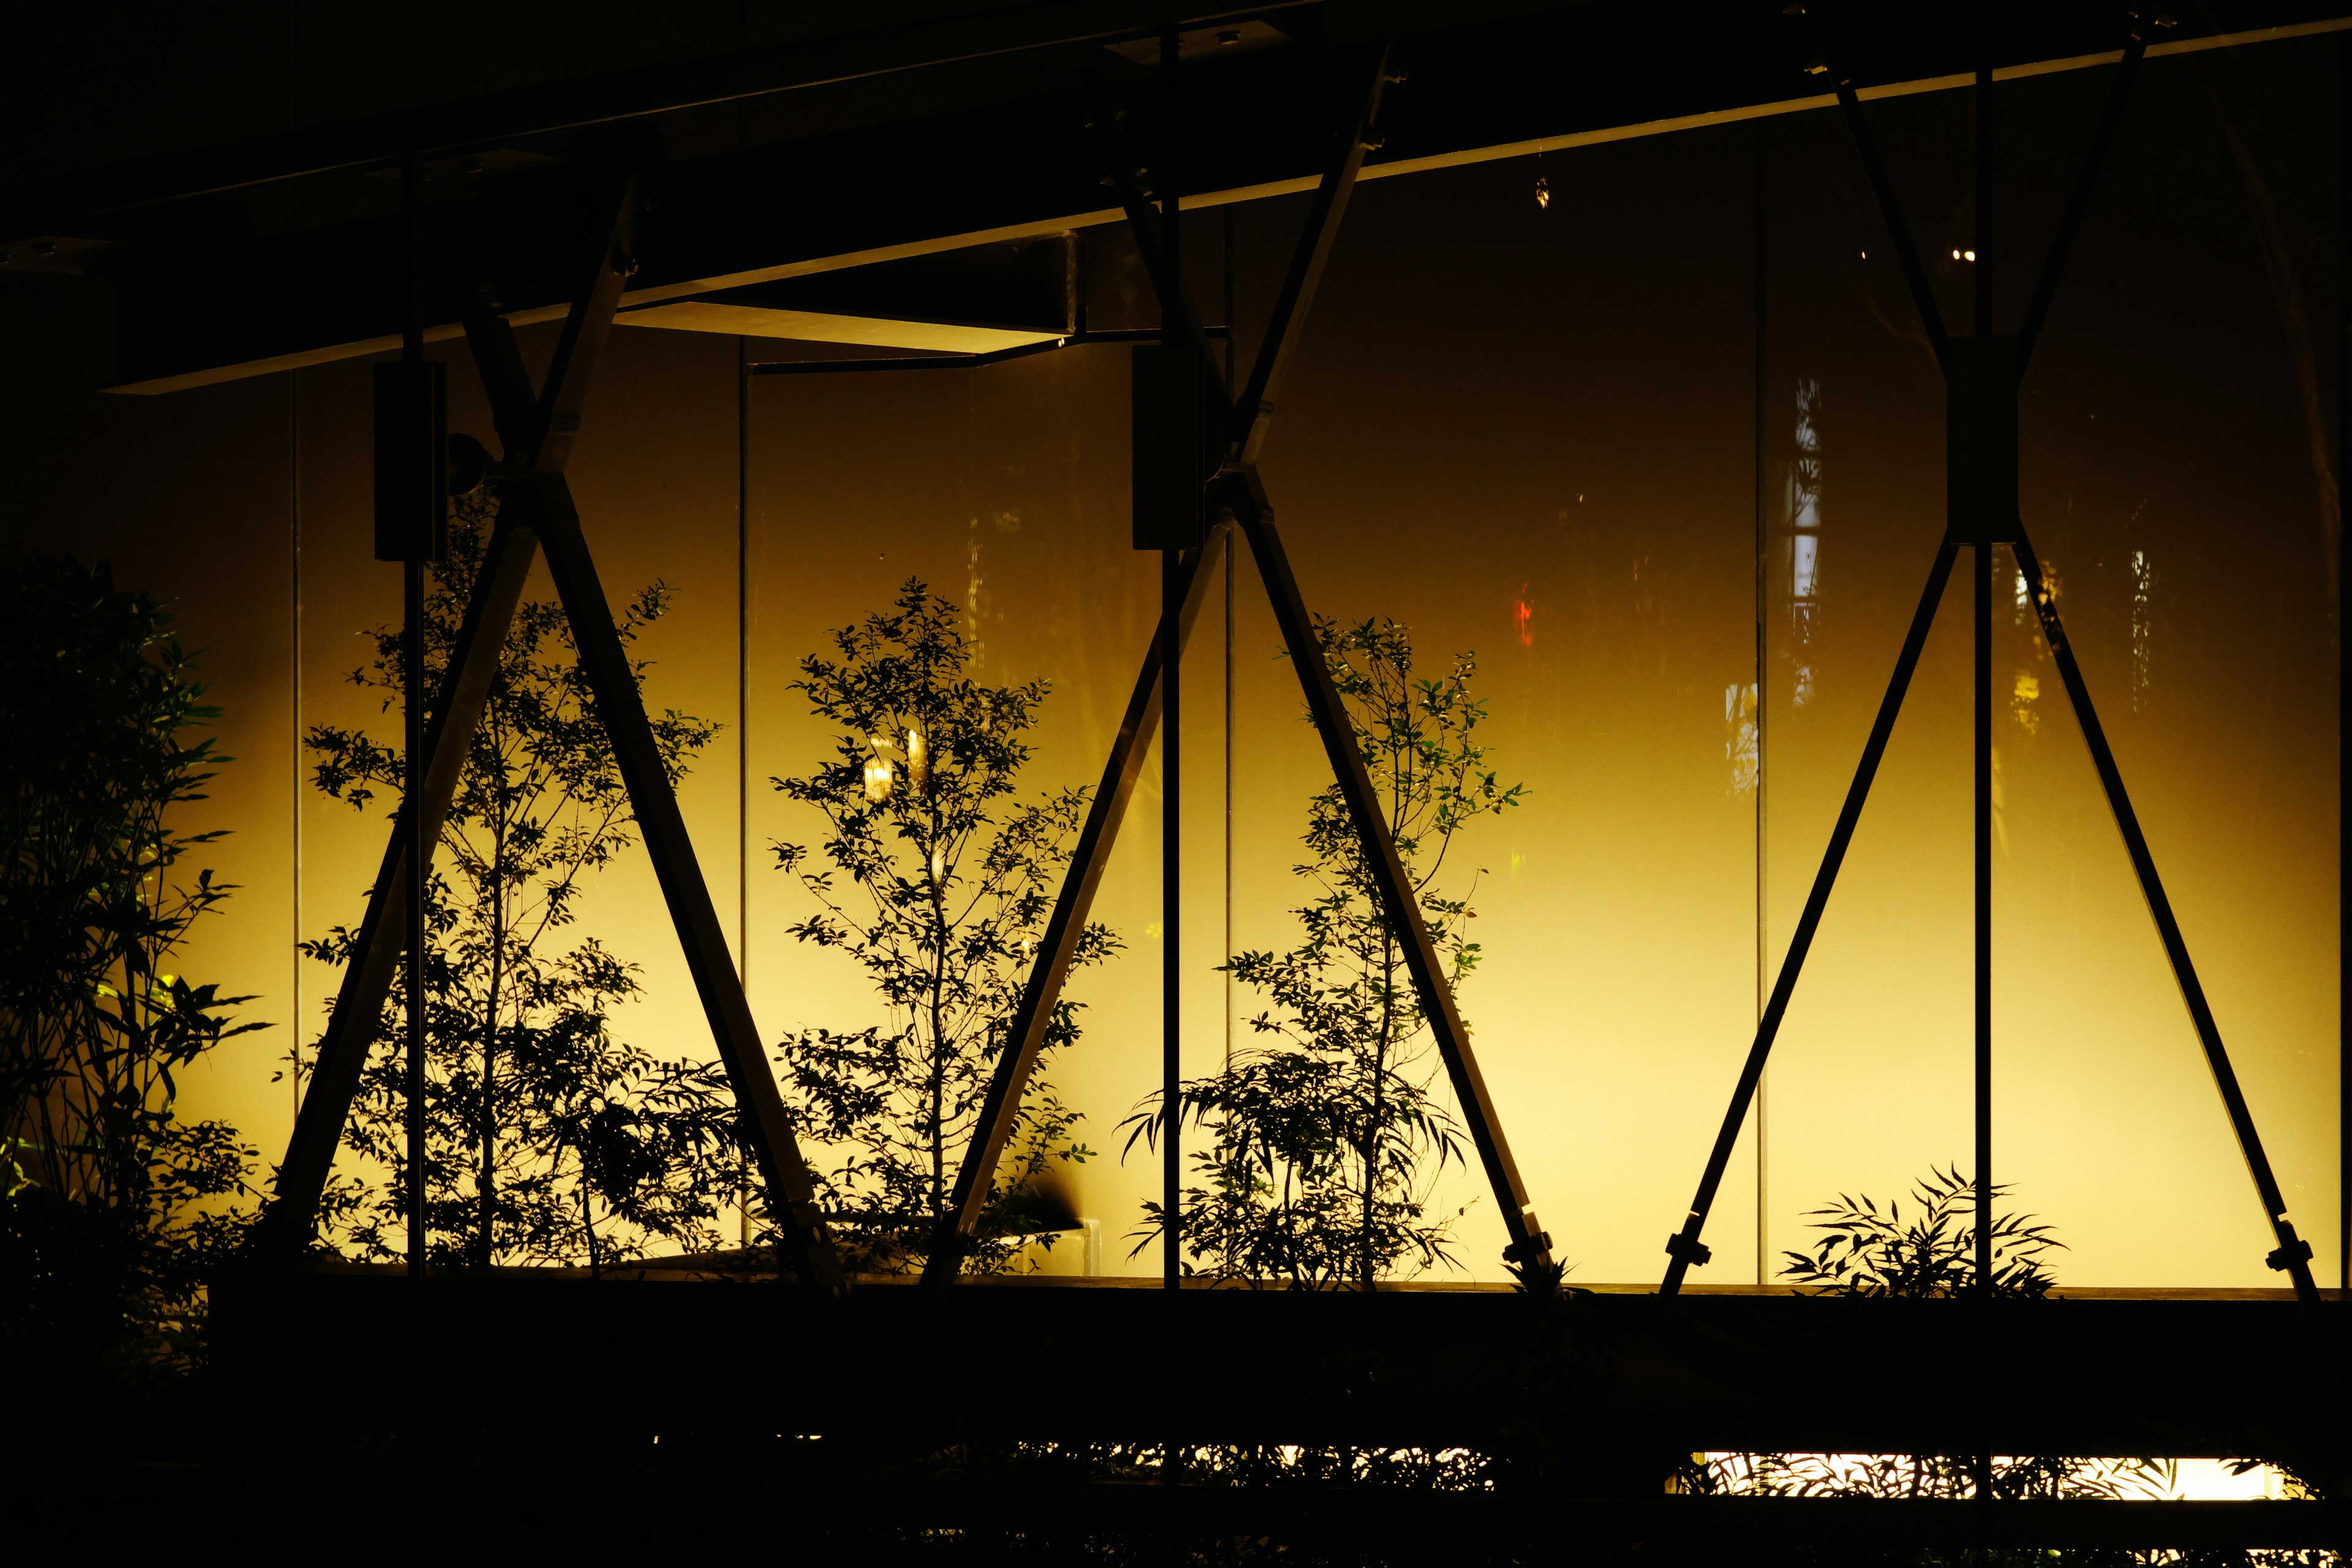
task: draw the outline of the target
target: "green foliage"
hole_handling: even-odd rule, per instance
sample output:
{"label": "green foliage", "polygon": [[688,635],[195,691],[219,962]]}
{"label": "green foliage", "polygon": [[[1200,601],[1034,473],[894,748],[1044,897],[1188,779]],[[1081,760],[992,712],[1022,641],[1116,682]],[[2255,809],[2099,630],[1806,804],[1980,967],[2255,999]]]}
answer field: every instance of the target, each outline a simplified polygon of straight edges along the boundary
{"label": "green foliage", "polygon": [[[608,1264],[665,1241],[696,1251],[716,1246],[719,1207],[740,1197],[743,1173],[732,1096],[717,1064],[662,1058],[614,1037],[609,1015],[638,993],[637,969],[593,938],[569,939],[589,880],[635,845],[627,798],[559,604],[529,601],[518,608],[441,837],[427,892],[426,1217],[436,1265]],[[405,1256],[405,986],[393,986],[343,1142],[371,1163],[369,1176],[337,1181],[326,1207],[326,1234],[333,1244],[379,1259]],[[488,502],[460,508],[446,563],[431,572],[425,616],[425,689],[437,690],[486,552]],[[320,792],[359,809],[404,787],[404,752],[362,731],[318,724],[307,735]],[[654,734],[673,784],[718,726],[673,710],[653,719]],[[379,628],[373,662],[351,676],[397,719],[404,689],[399,629]],[[657,581],[624,605],[617,630],[627,644],[668,608],[669,590]],[[303,950],[333,964],[349,962],[355,933],[341,927]]]}
{"label": "green foliage", "polygon": [[[1912,1219],[1904,1219],[1900,1199],[1882,1209],[1870,1197],[1840,1195],[1836,1202],[1806,1215],[1822,1237],[1811,1252],[1787,1251],[1783,1277],[1824,1294],[1920,1298],[1973,1294],[1978,1283],[1974,1184],[1953,1167],[1931,1172],[1914,1185]],[[2054,1283],[2044,1260],[2063,1246],[2035,1215],[2001,1213],[1997,1206],[1993,1215],[1991,1295],[2000,1298],[2037,1299],[2047,1294]],[[2010,1189],[1995,1184],[1991,1192],[1997,1205]]]}
{"label": "green foliage", "polygon": [[[1975,1496],[1983,1464],[1994,1496],[2004,1499],[2116,1499],[2170,1495],[2175,1470],[2170,1459],[2008,1456],[1986,1462],[1963,1455],[1734,1454],[1715,1457],[1694,1479],[1700,1490],[1751,1495],[1955,1499]],[[1882,1205],[1868,1196],[1845,1196],[1808,1215],[1822,1237],[1811,1252],[1789,1251],[1782,1276],[1822,1295],[1916,1299],[1971,1297],[1979,1284],[1975,1222],[1976,1184],[1954,1166],[1930,1172],[1914,1184],[1907,1220],[1900,1199]],[[2063,1246],[2046,1222],[1994,1209],[1991,1294],[2001,1300],[2035,1300],[2049,1295],[2055,1283],[2046,1259]],[[1997,1203],[2010,1189],[1995,1184],[1991,1192]]]}
{"label": "green foliage", "polygon": [[[1454,1215],[1432,1215],[1430,1193],[1444,1166],[1463,1158],[1457,1124],[1433,1091],[1440,1068],[1397,933],[1382,913],[1370,863],[1336,783],[1309,798],[1304,841],[1309,858],[1294,868],[1313,891],[1297,914],[1303,940],[1286,952],[1244,952],[1226,967],[1270,1005],[1250,1021],[1254,1037],[1220,1072],[1182,1085],[1178,1113],[1205,1131],[1209,1145],[1192,1156],[1199,1184],[1186,1190],[1178,1237],[1187,1273],[1325,1289],[1449,1262]],[[1502,784],[1473,733],[1486,717],[1485,703],[1469,695],[1475,660],[1464,653],[1436,678],[1415,679],[1408,629],[1386,618],[1346,626],[1318,617],[1317,643],[1353,721],[1354,735],[1450,983],[1457,989],[1480,961],[1468,931],[1475,872],[1456,897],[1440,889],[1456,839],[1472,823],[1519,805],[1525,786]],[[1129,1119],[1127,1149],[1156,1143],[1167,1116],[1156,1095]],[[1138,1246],[1168,1228],[1160,1205],[1148,1204]]]}
{"label": "green foliage", "polygon": [[173,971],[190,930],[234,890],[184,862],[223,835],[179,829],[180,808],[200,802],[223,757],[209,740],[187,734],[216,718],[163,605],[115,586],[110,567],[30,556],[0,574],[0,684],[15,743],[0,752],[0,1363],[52,1375],[112,1374],[185,1364],[198,1354],[205,1269],[236,1247],[249,1215],[215,1202],[246,1193],[251,1150],[222,1121],[183,1122],[176,1111],[177,1076],[225,1040],[264,1026],[232,1022],[232,1009],[247,1000]]}
{"label": "green foliage", "polygon": [[[803,1028],[778,1047],[786,1098],[813,1159],[825,1148],[836,1163],[817,1173],[823,1206],[845,1229],[850,1266],[880,1271],[919,1265],[973,1132],[990,1070],[1001,1051],[1088,804],[1083,786],[1050,791],[1025,805],[1013,802],[1048,681],[998,687],[974,682],[958,606],[910,579],[891,609],[835,633],[835,658],[809,655],[793,687],[839,735],[830,757],[808,775],[771,781],[788,798],[817,808],[829,828],[819,869],[805,845],[779,843],[777,860],[814,899],[818,910],[792,929],[796,940],[845,953],[866,973],[887,1012],[887,1023],[854,1030]],[[1047,1023],[1041,1062],[983,1214],[977,1267],[1002,1269],[1017,1255],[1025,1197],[1060,1163],[1083,1162],[1092,1152],[1074,1138],[1078,1117],[1056,1098],[1042,1067],[1079,1036],[1076,1005],[1059,1001]],[[1100,963],[1119,945],[1106,926],[1089,923],[1076,941],[1073,969]]]}

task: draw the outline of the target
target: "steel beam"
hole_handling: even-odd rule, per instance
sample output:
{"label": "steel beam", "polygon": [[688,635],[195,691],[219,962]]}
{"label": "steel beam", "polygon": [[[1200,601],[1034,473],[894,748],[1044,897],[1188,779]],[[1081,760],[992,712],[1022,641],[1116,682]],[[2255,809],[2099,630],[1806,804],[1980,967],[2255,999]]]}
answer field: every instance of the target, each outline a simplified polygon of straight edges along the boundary
{"label": "steel beam", "polygon": [[1244,468],[1224,479],[1222,492],[1246,536],[1326,753],[1359,834],[1382,914],[1402,949],[1421,1007],[1432,1029],[1511,1240],[1505,1255],[1538,1268],[1550,1261],[1549,1237],[1543,1232],[1502,1130],[1499,1115],[1485,1083],[1413,884],[1402,863],[1357,742],[1355,727],[1326,662],[1276,526],[1273,509],[1254,468]]}
{"label": "steel beam", "polygon": [[[1977,1260],[1980,1289],[1990,1295],[1990,553],[1995,542],[2011,542],[2083,731],[2278,1245],[2267,1258],[2272,1268],[2288,1272],[2302,1300],[2318,1300],[2310,1267],[2311,1249],[2285,1218],[2285,1206],[2096,715],[2021,522],[2011,531],[1958,516],[1952,519],[1871,737],[1692,1206],[1682,1227],[1667,1243],[1670,1262],[1660,1292],[1675,1295],[1689,1268],[1709,1258],[1699,1237],[1811,940],[1960,542],[1976,551],[1976,1175]],[[2036,289],[2015,353],[2018,374],[2046,313],[2145,49],[2145,21],[2138,19]],[[1838,100],[1951,394],[1954,361],[1946,329],[1848,76],[1832,60]],[[1990,113],[1991,68],[1977,72],[1975,331],[1981,341],[1992,338]]]}
{"label": "steel beam", "polygon": [[[1991,858],[1992,827],[1991,659],[1992,541],[1985,528],[1971,546],[1972,611],[1972,733],[1973,1073],[1974,1296],[1980,1304],[1994,1300],[1994,1179]],[[1992,0],[1977,0],[1976,21],[1981,50],[1973,95],[1973,334],[1981,341],[1994,335],[1994,81],[1991,62]],[[1990,1442],[1979,1442],[1969,1456],[1973,1500],[1983,1506],[1996,1501],[1994,1458]],[[1978,1371],[1975,1413],[1989,1431],[1990,1412],[1982,1395],[1990,1384],[1981,1372],[1991,1352],[1988,1333],[1979,1332],[1969,1348]],[[1947,468],[1962,459],[1951,447],[1948,428]],[[1970,429],[1979,428],[1981,412],[1971,412]],[[1948,405],[1956,393],[1948,382]]]}
{"label": "steel beam", "polygon": [[2090,198],[2147,51],[2149,23],[2144,14],[2135,14],[2129,41],[2121,59],[2085,159],[2070,196],[2017,335],[2017,369],[2021,380],[2089,205]]}
{"label": "steel beam", "polygon": [[1863,113],[1852,79],[1832,60],[1835,93],[1858,156],[1883,217],[1939,369],[1948,373],[1948,332],[1930,285],[1888,175]]}
{"label": "steel beam", "polygon": [[[367,1057],[381,1027],[382,1013],[404,943],[408,855],[414,803],[402,803],[351,952],[258,1235],[257,1250],[266,1261],[289,1262],[305,1251],[315,1236],[318,1207]],[[437,700],[431,710],[425,749],[428,760],[419,799],[425,812],[420,837],[427,845],[437,842],[536,552],[531,531],[503,521],[493,531]]]}
{"label": "steel beam", "polygon": [[2268,1258],[2271,1268],[2287,1272],[2300,1299],[2313,1303],[2320,1300],[2310,1264],[2311,1249],[2285,1217],[2287,1205],[2269,1163],[2171,906],[2036,555],[2021,525],[2012,547],[2047,643],[2063,683],[2242,1152],[2278,1245]]}
{"label": "steel beam", "polygon": [[1668,1239],[1669,1265],[1659,1290],[1664,1295],[1676,1295],[1689,1267],[1709,1260],[1701,1235],[1863,810],[1955,562],[1958,546],[1948,536],[1940,545],[1811,889],[1796,926],[1691,1206],[1681,1229]]}
{"label": "steel beam", "polygon": [[[437,844],[537,549],[533,531],[503,517],[494,528],[425,734],[421,824],[408,801],[403,801],[345,971],[259,1233],[262,1257],[282,1262],[299,1256],[314,1239],[319,1205],[406,938],[410,843]],[[632,182],[625,182],[604,229],[597,276],[588,280],[567,316],[559,355],[543,400],[533,392],[509,326],[478,296],[468,301],[467,336],[509,465],[526,468],[543,460],[560,472],[577,426],[587,379],[618,300],[618,279],[606,286],[612,255],[625,246],[634,204]],[[547,439],[556,421],[569,426],[561,441]],[[606,320],[601,330],[588,319],[600,311]]]}
{"label": "steel beam", "polygon": [[[922,1276],[927,1286],[953,1284],[1031,1078],[1160,716],[1164,633],[1155,629],[1033,966],[993,1071],[971,1142],[960,1167]],[[1174,633],[1179,649],[1188,640],[1207,589],[1228,547],[1226,525],[1212,525],[1202,551],[1192,552]]]}
{"label": "steel beam", "polygon": [[[1320,180],[1243,400],[1230,414],[1230,463],[1214,482],[1215,494],[1246,533],[1287,646],[1373,875],[1385,918],[1395,930],[1485,1169],[1502,1209],[1510,1241],[1505,1256],[1540,1265],[1550,1261],[1549,1240],[1540,1227],[1469,1045],[1468,1035],[1354,740],[1354,727],[1324,665],[1255,468],[1271,420],[1277,391],[1307,311],[1317,291],[1365,154],[1376,145],[1374,128],[1384,88],[1392,80],[1385,46],[1374,60],[1362,99]],[[1207,374],[1218,370],[1178,280],[1164,268],[1151,275],[1164,312],[1198,348]],[[1144,257],[1157,255],[1155,219],[1145,204],[1130,199],[1127,207]]]}
{"label": "steel beam", "polygon": [[1297,326],[1309,308],[1335,244],[1339,227],[1367,155],[1378,143],[1376,126],[1384,88],[1391,80],[1388,47],[1382,47],[1374,63],[1360,111],[1318,184],[1298,247],[1295,250],[1249,381],[1234,410],[1234,448],[1240,463],[1255,464],[1262,449],[1282,380],[1297,347]]}
{"label": "steel beam", "polygon": [[[1180,279],[1169,277],[1160,216],[1142,195],[1130,190],[1124,197],[1123,208],[1162,315],[1162,325],[1157,335],[1164,342],[1171,341],[1171,334],[1192,345],[1205,365],[1213,369],[1217,362],[1207,333]],[[1212,375],[1208,389],[1209,402],[1222,416],[1230,418],[1231,408],[1220,378]]]}
{"label": "steel beam", "polygon": [[543,386],[534,394],[509,327],[478,296],[467,311],[467,333],[502,440],[501,510],[426,737],[427,766],[416,799],[402,805],[262,1230],[263,1256],[288,1262],[306,1248],[314,1233],[319,1204],[399,955],[413,810],[424,811],[415,837],[428,858],[444,825],[538,545],[543,544],[590,688],[729,1076],[746,1116],[745,1129],[790,1260],[809,1283],[836,1292],[844,1283],[783,1107],[600,584],[563,474],[579,426],[584,399],[634,258],[631,253],[636,180],[619,180],[592,274],[583,280]]}
{"label": "steel beam", "polygon": [[746,1121],[746,1131],[789,1257],[810,1285],[838,1290],[843,1279],[815,1203],[814,1193],[695,852],[565,482],[561,474],[539,474],[513,499],[524,501],[541,542],[594,700],[597,721],[605,731],[708,1021]]}

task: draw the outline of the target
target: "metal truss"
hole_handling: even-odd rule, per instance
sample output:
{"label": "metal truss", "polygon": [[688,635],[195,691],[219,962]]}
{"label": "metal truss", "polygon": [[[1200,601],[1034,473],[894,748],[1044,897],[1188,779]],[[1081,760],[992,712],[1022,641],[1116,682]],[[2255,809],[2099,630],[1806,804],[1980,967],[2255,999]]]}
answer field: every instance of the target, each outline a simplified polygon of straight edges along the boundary
{"label": "metal truss", "polygon": [[[1160,710],[1210,579],[1236,527],[1249,547],[1377,887],[1383,919],[1399,938],[1424,1016],[1428,1019],[1510,1237],[1505,1256],[1533,1265],[1548,1265],[1551,1254],[1471,1047],[1468,1032],[1354,738],[1353,725],[1324,659],[1276,527],[1274,509],[1257,468],[1280,387],[1367,153],[1378,145],[1376,127],[1383,89],[1393,79],[1382,49],[1352,120],[1322,174],[1245,389],[1235,403],[1210,393],[1224,428],[1223,460],[1203,483],[1213,521],[1202,547],[1187,552],[1172,574],[1159,630],[1144,661],[1034,967],[988,1089],[979,1123],[936,1235],[922,1279],[935,1288],[955,1282],[1030,1079]],[[1140,194],[1129,193],[1124,205],[1161,305],[1166,340],[1192,346],[1213,387],[1215,365],[1209,340],[1177,277],[1160,216]]]}
{"label": "metal truss", "polygon": [[1675,1296],[1690,1268],[1710,1258],[1700,1237],[1795,988],[1960,549],[1971,550],[1974,584],[1975,787],[1976,1236],[1979,1289],[1989,1292],[1991,1279],[1990,624],[1992,551],[2010,547],[2071,703],[2276,1243],[2268,1266],[2289,1274],[2299,1300],[2317,1302],[2309,1243],[2297,1237],[2179,927],[2019,510],[2016,462],[2017,391],[2057,288],[2147,44],[2150,16],[2135,13],[2130,39],[2018,334],[1995,336],[1991,318],[1991,68],[1982,66],[1977,75],[1975,337],[1950,337],[1856,95],[1851,73],[1825,49],[1839,103],[1948,388],[1948,529],[1932,562],[1926,585],[1686,1217],[1665,1245],[1671,1259],[1659,1291]]}
{"label": "metal truss", "polygon": [[[425,731],[422,788],[401,805],[258,1237],[262,1259],[281,1264],[298,1259],[312,1244],[324,1187],[404,946],[413,880],[420,884],[446,816],[534,557],[542,551],[704,1011],[743,1114],[743,1130],[780,1234],[782,1263],[815,1289],[838,1292],[844,1279],[719,920],[667,773],[583,533],[565,473],[588,389],[634,258],[638,179],[633,173],[619,178],[543,384],[534,390],[510,328],[478,290],[470,299],[464,321],[468,346],[491,408],[503,455],[488,477],[500,502],[493,533]],[[427,862],[412,880],[408,860],[413,834]]]}

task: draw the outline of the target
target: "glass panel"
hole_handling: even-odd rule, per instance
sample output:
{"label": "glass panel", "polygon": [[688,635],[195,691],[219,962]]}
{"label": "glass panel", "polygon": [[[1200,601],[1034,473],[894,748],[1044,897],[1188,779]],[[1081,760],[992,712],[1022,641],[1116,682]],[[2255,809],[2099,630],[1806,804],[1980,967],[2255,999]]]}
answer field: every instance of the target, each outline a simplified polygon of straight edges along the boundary
{"label": "glass panel", "polygon": [[[1473,653],[1489,763],[1525,802],[1465,830],[1444,884],[1478,910],[1463,1006],[1533,1200],[1580,1283],[1654,1280],[1750,1039],[1760,987],[1789,937],[1942,531],[1942,386],[1838,118],[1813,112],[1365,184],[1301,342],[1263,468],[1307,602],[1347,624],[1393,616],[1426,675]],[[2336,515],[2320,326],[2333,320],[2333,47],[2321,42],[2150,62],[2022,392],[2022,507],[2297,1223],[2334,1278],[2337,1144]],[[772,848],[819,838],[816,818],[768,784],[818,765],[831,740],[794,686],[801,660],[918,579],[951,599],[986,683],[1048,679],[1023,792],[1094,785],[1158,614],[1158,563],[1129,548],[1124,352],[1090,346],[965,372],[755,377],[740,407],[732,339],[620,329],[590,405],[572,478],[610,596],[667,582],[674,608],[643,637],[650,702],[723,722],[681,786],[702,869],[743,952],[764,1034],[880,1021],[873,988],[843,956],[793,939],[813,906]],[[358,916],[384,823],[320,799],[294,747],[297,724],[397,725],[348,675],[396,610],[396,574],[369,558],[365,364],[109,405],[44,517],[43,545],[112,556],[122,582],[173,594],[225,712],[225,769],[204,820],[235,829],[212,860],[241,889],[190,962],[310,1038],[335,976],[286,949]],[[2062,689],[2001,551],[1995,564],[1997,1175],[2070,1245],[2060,1278],[2080,1285],[2272,1285],[2266,1232]],[[1767,1088],[1763,1247],[1800,1245],[1808,1210],[1843,1192],[1885,1196],[1970,1152],[1969,586],[1963,556],[1789,1019]],[[1329,776],[1248,562],[1201,618],[1185,685],[1187,1072],[1218,1067],[1266,1003],[1216,971],[1230,953],[1297,945],[1307,802]],[[1965,333],[1973,268],[1995,266],[2000,324],[2017,321],[2107,80],[2080,70],[2002,86],[1998,244],[1972,262],[1965,93],[1929,94],[1870,107],[1944,310]],[[1052,1069],[1094,1150],[1066,1196],[1104,1228],[1106,1270],[1156,1271],[1156,1247],[1126,1259],[1158,1162],[1117,1156],[1121,1123],[1159,1082],[1160,796],[1149,759],[1097,906],[1126,946],[1073,984],[1087,1034]],[[615,1029],[656,1051],[709,1057],[711,1046],[647,863],[633,853],[593,881],[576,925],[643,969]],[[281,1029],[236,1041],[188,1088],[193,1111],[231,1115],[274,1159],[289,1113]],[[1244,364],[1306,203],[1294,196],[1232,213]],[[1755,1279],[1759,1204],[1752,1121],[1710,1222],[1711,1284]],[[1438,1183],[1464,1278],[1499,1279],[1500,1215],[1474,1163]],[[1767,350],[1759,374],[1750,221],[1759,138],[1764,158]],[[1197,292],[1217,318],[1222,214],[1187,225]],[[1151,320],[1131,275],[1097,291],[1096,327]],[[463,364],[452,377],[460,428],[488,426]]]}

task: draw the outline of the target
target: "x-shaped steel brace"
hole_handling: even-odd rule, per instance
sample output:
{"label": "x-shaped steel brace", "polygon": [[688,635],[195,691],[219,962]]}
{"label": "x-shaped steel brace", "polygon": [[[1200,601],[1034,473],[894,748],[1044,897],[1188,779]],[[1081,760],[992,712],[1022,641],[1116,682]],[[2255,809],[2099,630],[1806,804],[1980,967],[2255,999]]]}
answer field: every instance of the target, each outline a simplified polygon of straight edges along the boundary
{"label": "x-shaped steel brace", "polygon": [[[1506,1256],[1530,1265],[1549,1265],[1551,1247],[1535,1215],[1477,1064],[1444,966],[1355,741],[1353,724],[1324,658],[1279,535],[1256,465],[1299,329],[1319,282],[1364,158],[1378,144],[1376,124],[1384,87],[1392,80],[1383,49],[1355,114],[1322,174],[1245,390],[1231,407],[1213,393],[1229,433],[1225,462],[1204,480],[1215,521],[1203,545],[1183,558],[1174,640],[1181,652],[1235,524],[1248,542],[1377,886],[1383,919],[1399,938],[1423,1015],[1428,1019],[1509,1234]],[[1161,637],[1154,635],[983,1104],[981,1118],[935,1237],[923,1279],[935,1287],[954,1282],[1012,1131],[1160,709]],[[1202,357],[1205,381],[1217,384],[1207,340],[1182,289],[1162,271],[1158,217],[1140,194],[1129,194],[1125,207],[1164,310]]]}
{"label": "x-shaped steel brace", "polygon": [[[1671,1258],[1660,1293],[1676,1294],[1689,1268],[1709,1260],[1701,1235],[1848,847],[1961,546],[1987,553],[1996,543],[2009,544],[2070,701],[2276,1242],[2266,1262],[2289,1274],[2300,1300],[2318,1301],[2309,1247],[2285,1216],[2286,1207],[2050,589],[2018,510],[2015,464],[2015,392],[2045,320],[2147,47],[2147,17],[2136,12],[2129,41],[2017,337],[1950,338],[1848,74],[1832,52],[1829,63],[1842,110],[1948,390],[1948,525],[1811,890],[1787,949],[1691,1208],[1665,1247]],[[1979,294],[1979,330],[1990,332],[1990,300]],[[2007,465],[2000,472],[2004,418]],[[1979,149],[1980,180],[1990,165]]]}
{"label": "x-shaped steel brace", "polygon": [[422,797],[403,804],[356,938],[260,1235],[263,1257],[289,1263],[311,1244],[323,1190],[404,943],[409,814],[422,809],[425,843],[438,841],[536,552],[543,549],[603,725],[739,1105],[787,1267],[814,1287],[838,1293],[844,1281],[802,1158],[589,550],[565,474],[589,384],[633,260],[637,178],[619,178],[591,267],[575,296],[543,385],[534,392],[510,327],[476,290],[463,324],[504,451],[488,477],[499,501],[498,518],[427,729]]}

